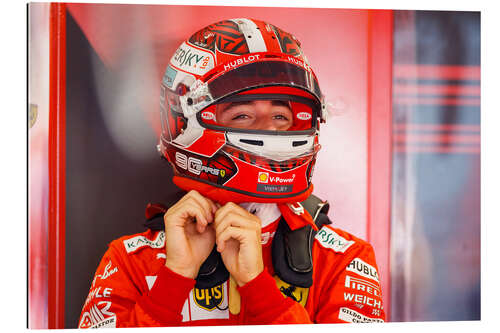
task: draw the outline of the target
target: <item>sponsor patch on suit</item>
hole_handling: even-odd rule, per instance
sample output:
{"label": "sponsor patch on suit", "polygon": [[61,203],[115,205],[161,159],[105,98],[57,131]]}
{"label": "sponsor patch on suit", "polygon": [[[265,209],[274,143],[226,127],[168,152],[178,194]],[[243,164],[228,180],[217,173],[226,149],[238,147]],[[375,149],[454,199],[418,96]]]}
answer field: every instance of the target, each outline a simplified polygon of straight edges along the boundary
{"label": "sponsor patch on suit", "polygon": [[183,322],[210,319],[229,319],[228,298],[228,286],[227,281],[222,284],[211,288],[203,289],[194,288],[190,291],[188,299],[185,302],[181,313],[183,317]]}

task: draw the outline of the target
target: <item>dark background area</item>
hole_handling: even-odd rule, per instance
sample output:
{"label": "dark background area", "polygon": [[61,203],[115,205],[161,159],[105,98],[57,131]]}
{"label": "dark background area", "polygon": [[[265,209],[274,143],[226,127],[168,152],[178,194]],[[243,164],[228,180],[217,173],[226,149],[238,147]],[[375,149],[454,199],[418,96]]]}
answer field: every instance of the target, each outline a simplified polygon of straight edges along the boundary
{"label": "dark background area", "polygon": [[[159,154],[153,154],[150,160],[133,160],[121,153],[114,143],[103,121],[102,114],[105,110],[99,105],[93,73],[98,71],[112,82],[117,79],[115,74],[103,64],[70,14],[67,14],[67,63],[66,150],[66,245],[65,328],[77,328],[79,317],[97,266],[109,243],[120,236],[146,231],[142,224],[145,220],[144,211],[148,202],[161,202],[169,204],[178,191],[171,181],[172,171],[167,161],[162,159]],[[148,138],[151,150],[156,151],[157,137],[152,129]]]}

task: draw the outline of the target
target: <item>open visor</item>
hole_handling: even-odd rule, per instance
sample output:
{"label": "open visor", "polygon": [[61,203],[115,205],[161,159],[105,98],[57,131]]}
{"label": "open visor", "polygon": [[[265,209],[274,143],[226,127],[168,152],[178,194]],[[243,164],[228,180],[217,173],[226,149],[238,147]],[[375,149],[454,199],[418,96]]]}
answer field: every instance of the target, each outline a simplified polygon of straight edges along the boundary
{"label": "open visor", "polygon": [[[247,93],[234,95],[223,99],[216,103],[206,108],[197,114],[198,121],[202,126],[219,130],[228,130],[241,132],[254,131],[260,126],[260,130],[267,130],[266,126],[271,126],[274,130],[290,132],[304,131],[308,131],[316,128],[320,105],[309,98],[284,93],[283,89],[291,89],[286,87],[268,87],[268,88],[253,90]],[[261,92],[265,89],[266,93],[255,93],[257,90]],[[274,93],[269,93],[271,89]]]}
{"label": "open visor", "polygon": [[276,85],[297,87],[307,91],[315,95],[319,102],[321,98],[321,92],[317,81],[313,73],[300,66],[282,60],[278,61],[274,60],[265,60],[251,63],[234,68],[220,74],[211,79],[207,80],[209,90],[214,101],[240,91],[254,87]]}
{"label": "open visor", "polygon": [[232,95],[237,94],[260,87],[291,87],[298,91],[303,91],[301,95],[315,101],[320,105],[322,96],[317,80],[312,71],[293,63],[280,59],[271,59],[260,60],[246,64],[244,59],[240,58],[228,64],[224,64],[223,68],[215,68],[204,76],[201,80],[206,82],[197,85],[188,93],[184,97],[191,114],[199,112],[206,107]]}

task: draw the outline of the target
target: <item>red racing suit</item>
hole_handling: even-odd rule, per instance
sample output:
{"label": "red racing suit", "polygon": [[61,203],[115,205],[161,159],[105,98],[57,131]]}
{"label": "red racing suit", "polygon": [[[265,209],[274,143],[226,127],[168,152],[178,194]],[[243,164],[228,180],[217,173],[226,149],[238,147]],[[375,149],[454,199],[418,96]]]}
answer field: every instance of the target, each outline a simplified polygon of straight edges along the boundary
{"label": "red racing suit", "polygon": [[312,247],[313,269],[313,285],[309,288],[293,287],[274,276],[271,254],[271,244],[279,219],[262,228],[262,250],[265,269],[259,276],[238,289],[240,296],[240,313],[232,314],[229,310],[229,281],[208,289],[195,289],[195,280],[181,276],[165,267],[165,231],[149,231],[120,238],[111,242],[98,267],[80,317],[78,328],[115,327],[172,326],[283,324],[357,322],[384,322],[385,316],[377,267],[372,246],[366,242],[330,225],[325,225],[317,232]]}

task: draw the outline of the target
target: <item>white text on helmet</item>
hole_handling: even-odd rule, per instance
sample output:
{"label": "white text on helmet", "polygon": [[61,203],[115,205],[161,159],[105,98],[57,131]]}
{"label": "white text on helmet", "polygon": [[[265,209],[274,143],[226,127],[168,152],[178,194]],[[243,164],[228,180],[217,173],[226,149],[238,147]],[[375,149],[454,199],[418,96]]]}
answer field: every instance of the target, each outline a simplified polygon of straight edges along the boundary
{"label": "white text on helmet", "polygon": [[259,59],[259,55],[252,55],[232,61],[224,65],[224,71],[238,66],[243,64],[244,63],[249,63],[255,61]]}
{"label": "white text on helmet", "polygon": [[310,71],[311,70],[309,65],[305,63],[305,62],[298,59],[294,57],[289,56],[288,59],[288,61],[292,62],[302,67],[308,71]]}
{"label": "white text on helmet", "polygon": [[291,178],[282,178],[278,176],[275,177],[271,176],[269,178],[270,182],[273,183],[291,183],[293,182],[295,178],[295,174],[293,174]]}

